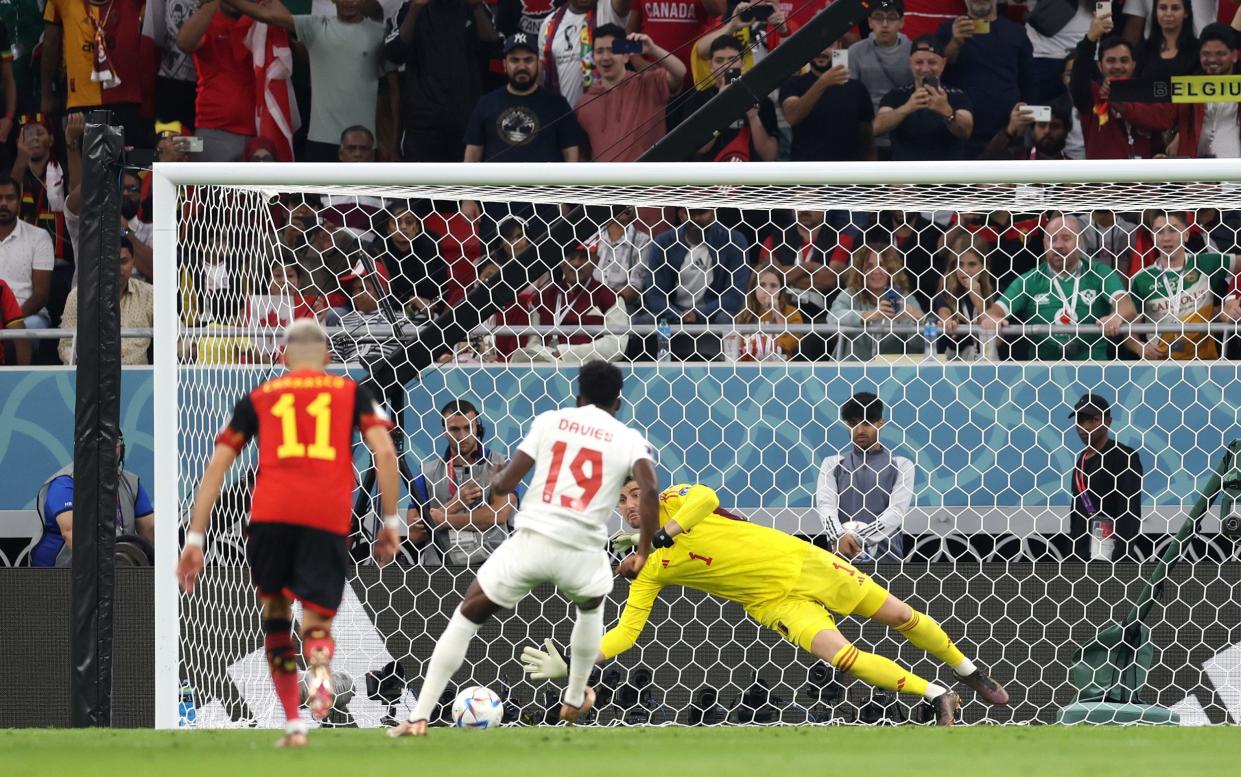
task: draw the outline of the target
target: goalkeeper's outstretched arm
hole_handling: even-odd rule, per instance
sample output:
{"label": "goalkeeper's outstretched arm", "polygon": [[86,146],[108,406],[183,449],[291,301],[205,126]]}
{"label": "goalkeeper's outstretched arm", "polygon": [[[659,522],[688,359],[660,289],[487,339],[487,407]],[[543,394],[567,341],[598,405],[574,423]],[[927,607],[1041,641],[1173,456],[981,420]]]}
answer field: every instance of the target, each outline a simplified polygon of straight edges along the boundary
{"label": "goalkeeper's outstretched arm", "polygon": [[689,487],[683,496],[683,500],[678,510],[665,524],[661,531],[669,538],[674,537],[681,533],[690,531],[699,523],[718,509],[720,505],[719,497],[714,490],[707,486],[699,484]]}

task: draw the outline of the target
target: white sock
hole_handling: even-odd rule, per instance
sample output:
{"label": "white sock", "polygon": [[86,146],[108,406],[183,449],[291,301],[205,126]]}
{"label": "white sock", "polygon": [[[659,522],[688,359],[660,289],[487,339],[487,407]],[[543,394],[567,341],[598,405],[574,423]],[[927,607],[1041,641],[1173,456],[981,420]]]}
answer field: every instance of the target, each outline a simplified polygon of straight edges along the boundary
{"label": "white sock", "polygon": [[933,701],[941,695],[948,692],[948,689],[937,685],[933,683],[929,683],[927,688],[924,694],[924,698],[928,701]]}
{"label": "white sock", "polygon": [[962,661],[952,667],[953,671],[960,677],[966,677],[974,673],[977,669],[973,662],[967,658],[963,658]]}
{"label": "white sock", "polygon": [[586,611],[579,608],[576,622],[571,634],[570,647],[570,662],[567,685],[563,698],[564,702],[577,708],[583,704],[586,683],[599,651],[603,633],[603,609],[601,605],[594,610]]}
{"label": "white sock", "polygon": [[425,678],[417,697],[415,708],[409,715],[409,722],[421,720],[428,721],[446,686],[462,663],[469,645],[480,626],[467,619],[458,609],[454,613],[448,625],[443,632],[437,642],[427,666]]}

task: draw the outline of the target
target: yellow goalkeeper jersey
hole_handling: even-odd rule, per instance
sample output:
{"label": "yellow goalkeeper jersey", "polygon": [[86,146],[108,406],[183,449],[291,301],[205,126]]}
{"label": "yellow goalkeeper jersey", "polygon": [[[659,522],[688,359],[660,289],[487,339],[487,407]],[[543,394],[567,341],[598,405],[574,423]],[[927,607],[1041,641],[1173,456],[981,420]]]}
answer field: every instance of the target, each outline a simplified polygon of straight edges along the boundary
{"label": "yellow goalkeeper jersey", "polygon": [[814,546],[781,531],[728,517],[718,512],[719,502],[713,490],[706,486],[681,484],[664,491],[660,497],[660,526],[674,518],[687,531],[676,536],[673,546],[653,551],[639,575],[631,584],[627,601],[618,624],[604,636],[600,651],[609,659],[632,647],[644,626],[654,602],[663,587],[673,585],[689,587],[751,608],[786,596],[799,579],[805,558]]}

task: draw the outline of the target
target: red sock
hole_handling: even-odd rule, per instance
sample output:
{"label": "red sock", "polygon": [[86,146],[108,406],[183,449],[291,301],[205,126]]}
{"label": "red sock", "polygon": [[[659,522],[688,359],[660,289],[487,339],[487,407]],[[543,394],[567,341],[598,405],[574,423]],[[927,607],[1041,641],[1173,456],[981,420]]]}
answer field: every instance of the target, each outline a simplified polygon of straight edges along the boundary
{"label": "red sock", "polygon": [[265,635],[264,643],[275,690],[286,714],[286,719],[291,721],[299,719],[300,697],[297,660],[290,631],[286,630],[282,632],[269,633]]}
{"label": "red sock", "polygon": [[316,663],[329,664],[334,654],[335,644],[329,630],[321,627],[306,629],[302,634],[303,654],[308,664]]}

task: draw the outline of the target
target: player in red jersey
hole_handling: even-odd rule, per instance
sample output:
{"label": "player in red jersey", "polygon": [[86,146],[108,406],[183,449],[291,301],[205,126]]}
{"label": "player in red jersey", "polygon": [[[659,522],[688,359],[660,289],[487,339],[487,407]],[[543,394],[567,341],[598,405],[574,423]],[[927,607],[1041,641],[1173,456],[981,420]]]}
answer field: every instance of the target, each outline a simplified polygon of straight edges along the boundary
{"label": "player in red jersey", "polygon": [[389,434],[392,424],[371,391],[348,378],[323,372],[329,358],[327,336],[313,318],[293,322],[285,332],[285,360],[290,372],[260,385],[236,403],[231,421],[217,436],[215,449],[199,487],[177,573],[183,590],[191,593],[204,565],[204,538],[227,471],[251,437],[258,436],[259,466],[252,502],[246,553],[263,611],[264,642],[274,684],[288,721],[280,747],[299,747],[307,745],[307,725],[299,716],[298,669],[291,636],[293,599],[303,603],[302,647],[308,670],[308,705],[314,718],[323,720],[334,704],[330,667],[334,644],[330,629],[346,583],[352,493],[356,484],[352,453],[355,428],[373,453],[385,521],[373,551],[382,565],[393,559],[399,544],[397,453]]}

